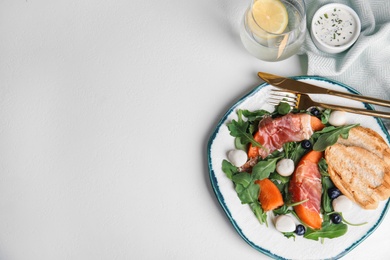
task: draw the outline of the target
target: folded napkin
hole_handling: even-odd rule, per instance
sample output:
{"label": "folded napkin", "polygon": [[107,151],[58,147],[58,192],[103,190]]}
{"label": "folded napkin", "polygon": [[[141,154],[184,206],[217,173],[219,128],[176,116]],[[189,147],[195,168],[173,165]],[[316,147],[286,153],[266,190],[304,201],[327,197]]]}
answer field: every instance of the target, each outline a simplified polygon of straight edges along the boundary
{"label": "folded napkin", "polygon": [[[310,36],[310,27],[313,15],[320,7],[331,2],[324,0],[305,0],[307,13],[307,26],[309,30],[306,36],[305,42],[301,50],[301,55],[307,55],[308,59],[308,75],[315,75],[327,77],[346,84],[356,89],[364,95],[390,100],[390,0],[347,0],[331,1],[334,2],[345,4],[355,10],[361,21],[362,27],[360,36],[354,45],[346,51],[338,54],[331,54],[325,53],[316,48]],[[388,110],[381,107],[380,110]]]}

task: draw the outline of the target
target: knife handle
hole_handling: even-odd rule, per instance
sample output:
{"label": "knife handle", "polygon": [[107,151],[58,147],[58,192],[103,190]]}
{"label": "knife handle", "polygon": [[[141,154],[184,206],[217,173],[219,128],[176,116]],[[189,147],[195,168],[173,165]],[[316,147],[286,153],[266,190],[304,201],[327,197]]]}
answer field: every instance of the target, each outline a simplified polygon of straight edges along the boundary
{"label": "knife handle", "polygon": [[381,111],[371,110],[356,108],[349,107],[337,105],[329,104],[318,102],[315,104],[321,107],[330,109],[335,110],[339,110],[351,113],[360,114],[370,116],[383,118],[390,119],[390,113],[388,112]]}
{"label": "knife handle", "polygon": [[367,97],[350,93],[337,91],[333,90],[328,90],[328,94],[341,97],[350,99],[358,101],[387,107],[390,107],[390,101],[383,100],[371,97]]}

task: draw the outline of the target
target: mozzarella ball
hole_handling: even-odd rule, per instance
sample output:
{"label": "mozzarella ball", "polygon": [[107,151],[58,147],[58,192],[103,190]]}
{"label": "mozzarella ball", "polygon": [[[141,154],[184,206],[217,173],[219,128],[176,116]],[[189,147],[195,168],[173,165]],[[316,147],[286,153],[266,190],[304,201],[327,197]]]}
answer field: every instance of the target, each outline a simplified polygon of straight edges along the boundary
{"label": "mozzarella ball", "polygon": [[245,152],[241,150],[230,150],[228,154],[228,158],[229,160],[234,166],[239,167],[245,164],[246,163],[248,158],[246,152]]}
{"label": "mozzarella ball", "polygon": [[346,112],[342,111],[332,111],[329,118],[329,123],[334,126],[340,126],[345,125],[346,121]]}
{"label": "mozzarella ball", "polygon": [[296,228],[295,222],[294,222],[293,218],[287,215],[279,215],[278,217],[277,215],[275,222],[275,226],[277,230],[284,233],[287,232],[294,232]]}
{"label": "mozzarella ball", "polygon": [[284,159],[279,160],[276,165],[276,171],[282,176],[290,176],[294,171],[294,162],[293,160],[284,158]]}
{"label": "mozzarella ball", "polygon": [[346,212],[351,209],[352,205],[352,201],[347,197],[344,195],[340,195],[339,197],[335,198],[332,202],[333,207],[336,212]]}

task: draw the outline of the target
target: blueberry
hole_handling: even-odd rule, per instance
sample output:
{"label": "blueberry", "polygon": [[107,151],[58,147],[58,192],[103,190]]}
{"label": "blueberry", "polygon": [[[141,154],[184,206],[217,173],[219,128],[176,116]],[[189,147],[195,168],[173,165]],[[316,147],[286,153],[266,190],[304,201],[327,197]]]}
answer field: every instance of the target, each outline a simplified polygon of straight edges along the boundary
{"label": "blueberry", "polygon": [[314,107],[310,109],[310,113],[314,116],[319,116],[320,114],[320,110],[318,108]]}
{"label": "blueberry", "polygon": [[310,141],[306,139],[302,141],[301,144],[302,148],[307,149],[311,149],[312,145]]}
{"label": "blueberry", "polygon": [[328,195],[331,200],[332,200],[340,196],[341,195],[341,191],[337,188],[335,187],[331,187],[333,188],[329,188],[327,192],[328,192]]}
{"label": "blueberry", "polygon": [[294,232],[298,235],[301,236],[305,234],[306,230],[306,229],[303,225],[299,224],[296,226],[296,228]]}
{"label": "blueberry", "polygon": [[341,215],[337,213],[335,213],[331,215],[331,220],[334,224],[338,224],[341,223],[342,219]]}

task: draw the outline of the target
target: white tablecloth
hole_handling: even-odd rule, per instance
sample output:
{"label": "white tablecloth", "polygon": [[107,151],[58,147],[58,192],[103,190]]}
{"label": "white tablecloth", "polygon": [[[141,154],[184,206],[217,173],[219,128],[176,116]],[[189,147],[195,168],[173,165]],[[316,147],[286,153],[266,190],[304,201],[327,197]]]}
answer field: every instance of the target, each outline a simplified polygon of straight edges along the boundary
{"label": "white tablecloth", "polygon": [[[306,74],[307,61],[296,56],[280,63],[266,63],[253,58],[243,48],[238,37],[238,25],[248,2],[242,1],[202,0],[194,1],[56,0],[2,0],[0,4],[0,248],[0,260],[102,259],[268,259],[242,240],[224,214],[213,193],[208,176],[206,146],[210,133],[226,110],[238,99],[260,83],[255,72],[262,71],[289,76]],[[379,229],[344,259],[383,259],[390,254],[390,217],[387,216]]]}

